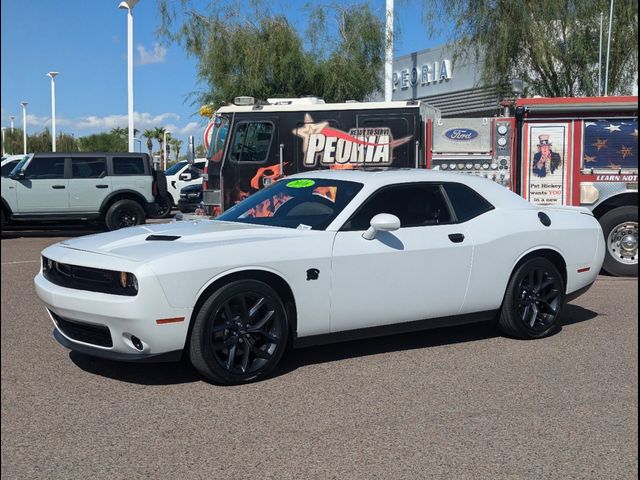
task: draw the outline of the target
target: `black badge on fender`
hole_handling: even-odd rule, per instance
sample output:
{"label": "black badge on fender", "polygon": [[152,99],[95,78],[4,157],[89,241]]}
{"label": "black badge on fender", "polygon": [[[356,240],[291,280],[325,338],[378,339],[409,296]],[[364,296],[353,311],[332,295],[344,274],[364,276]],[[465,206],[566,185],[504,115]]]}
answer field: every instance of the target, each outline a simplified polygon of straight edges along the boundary
{"label": "black badge on fender", "polygon": [[315,268],[312,268],[307,270],[307,281],[312,280],[317,280],[319,277],[320,270],[319,272],[319,270]]}

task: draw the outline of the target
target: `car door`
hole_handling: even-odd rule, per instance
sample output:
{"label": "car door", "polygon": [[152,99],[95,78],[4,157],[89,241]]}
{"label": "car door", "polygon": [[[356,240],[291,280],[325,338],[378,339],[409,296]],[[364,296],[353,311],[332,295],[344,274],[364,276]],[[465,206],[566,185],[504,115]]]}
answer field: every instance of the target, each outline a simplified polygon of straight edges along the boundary
{"label": "car door", "polygon": [[[473,246],[463,226],[453,222],[453,215],[440,185],[429,183],[387,186],[372,195],[336,235],[333,250],[331,293],[331,332],[455,315],[459,312],[464,301],[472,263]],[[401,220],[401,228],[391,232],[378,232],[374,240],[367,240],[361,235],[369,226],[371,217],[381,213],[393,214]]]}
{"label": "car door", "polygon": [[69,182],[69,199],[71,212],[98,212],[103,201],[112,192],[111,177],[107,177],[106,159],[106,155],[83,155],[73,154],[71,160],[71,178]]}
{"label": "car door", "polygon": [[64,156],[54,154],[50,156],[45,155],[41,156],[35,155],[22,171],[25,177],[16,181],[16,194],[18,210],[13,213],[24,214],[57,213],[63,214],[68,213],[69,203],[68,180],[65,176],[65,164],[66,160]]}

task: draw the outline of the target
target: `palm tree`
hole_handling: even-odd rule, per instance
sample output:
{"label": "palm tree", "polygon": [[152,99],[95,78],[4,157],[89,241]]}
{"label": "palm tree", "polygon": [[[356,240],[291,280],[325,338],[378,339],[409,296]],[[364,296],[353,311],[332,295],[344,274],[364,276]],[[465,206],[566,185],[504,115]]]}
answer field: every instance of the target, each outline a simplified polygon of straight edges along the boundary
{"label": "palm tree", "polygon": [[163,142],[164,144],[164,135],[166,131],[165,127],[155,127],[154,132],[154,137],[158,143],[160,150],[160,164],[163,170],[166,169],[166,163],[164,159]]}
{"label": "palm tree", "polygon": [[171,139],[171,144],[173,148],[176,163],[179,159],[179,155],[180,149],[183,143],[183,141],[178,139]]}
{"label": "palm tree", "polygon": [[155,131],[152,129],[148,129],[143,132],[142,136],[146,138],[147,140],[147,147],[150,157],[153,157],[153,139],[156,138],[155,135]]}

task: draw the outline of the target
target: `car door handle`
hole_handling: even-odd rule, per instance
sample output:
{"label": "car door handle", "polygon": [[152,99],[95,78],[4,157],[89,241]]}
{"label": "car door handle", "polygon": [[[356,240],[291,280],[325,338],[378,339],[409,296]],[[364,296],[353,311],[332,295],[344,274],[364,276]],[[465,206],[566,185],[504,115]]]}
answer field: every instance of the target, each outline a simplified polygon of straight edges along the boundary
{"label": "car door handle", "polygon": [[63,185],[52,185],[52,188],[55,189],[64,189],[67,188]]}
{"label": "car door handle", "polygon": [[96,185],[96,189],[97,188],[101,189],[108,188],[108,185],[102,184],[98,184],[100,185]]}
{"label": "car door handle", "polygon": [[463,242],[465,238],[464,234],[460,233],[455,233],[453,234],[449,234],[449,239],[454,243],[459,243]]}

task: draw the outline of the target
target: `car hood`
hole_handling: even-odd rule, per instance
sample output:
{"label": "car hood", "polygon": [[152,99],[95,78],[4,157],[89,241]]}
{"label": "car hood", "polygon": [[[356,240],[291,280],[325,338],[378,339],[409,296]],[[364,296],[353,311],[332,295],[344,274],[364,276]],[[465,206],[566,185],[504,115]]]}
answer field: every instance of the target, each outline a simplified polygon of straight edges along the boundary
{"label": "car hood", "polygon": [[147,261],[177,253],[231,244],[253,243],[283,238],[301,237],[310,232],[294,229],[209,220],[175,222],[167,224],[148,225],[126,228],[110,232],[86,236],[62,241],[60,246],[70,249],[124,258],[135,261]]}

